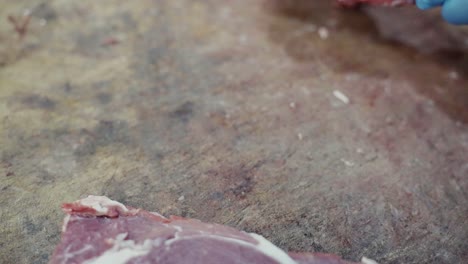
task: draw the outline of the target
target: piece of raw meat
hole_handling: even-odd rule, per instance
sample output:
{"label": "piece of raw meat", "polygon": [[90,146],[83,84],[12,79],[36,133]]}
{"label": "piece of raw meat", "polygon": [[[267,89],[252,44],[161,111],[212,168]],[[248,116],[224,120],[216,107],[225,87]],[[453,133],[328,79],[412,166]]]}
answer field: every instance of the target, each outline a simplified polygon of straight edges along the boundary
{"label": "piece of raw meat", "polygon": [[[88,196],[87,198],[63,205],[63,209],[67,214],[63,224],[61,241],[56,248],[50,261],[51,264],[81,263],[90,264],[108,264],[141,263],[176,264],[182,263],[201,264],[219,263],[228,264],[258,263],[267,264],[350,264],[336,256],[325,254],[301,253],[292,253],[288,254],[271,243],[260,235],[240,231],[223,225],[204,223],[198,220],[171,216],[167,218],[159,214],[129,207],[103,196]],[[373,261],[363,258],[363,263],[371,264]]]}
{"label": "piece of raw meat", "polygon": [[368,4],[384,6],[394,6],[411,5],[415,3],[415,0],[337,0],[338,3],[343,6],[347,6],[349,7],[354,6],[360,4]]}

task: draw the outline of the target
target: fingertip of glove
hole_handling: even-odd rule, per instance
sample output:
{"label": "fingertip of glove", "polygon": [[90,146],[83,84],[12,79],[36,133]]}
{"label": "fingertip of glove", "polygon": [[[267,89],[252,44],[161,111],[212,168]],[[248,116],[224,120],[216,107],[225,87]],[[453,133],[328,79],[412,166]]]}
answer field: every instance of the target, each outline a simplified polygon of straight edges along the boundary
{"label": "fingertip of glove", "polygon": [[442,15],[444,19],[445,20],[449,23],[455,25],[468,25],[468,17],[464,16],[457,16],[452,14],[454,13],[442,11]]}
{"label": "fingertip of glove", "polygon": [[416,0],[416,4],[418,8],[422,10],[426,10],[431,8],[435,6],[431,3],[433,2],[429,0]]}
{"label": "fingertip of glove", "polygon": [[421,10],[425,10],[440,6],[444,4],[445,0],[416,0],[416,3],[417,7],[421,9]]}

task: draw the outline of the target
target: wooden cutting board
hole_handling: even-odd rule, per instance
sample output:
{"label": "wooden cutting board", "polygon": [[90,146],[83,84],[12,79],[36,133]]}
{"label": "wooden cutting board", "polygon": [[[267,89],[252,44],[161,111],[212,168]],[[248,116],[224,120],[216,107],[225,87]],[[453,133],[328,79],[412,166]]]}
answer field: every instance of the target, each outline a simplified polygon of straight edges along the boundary
{"label": "wooden cutting board", "polygon": [[[468,246],[467,209],[468,161],[468,83],[463,68],[379,39],[370,19],[356,11],[337,11],[326,1],[241,1],[190,0],[130,1],[63,1],[53,0],[37,6],[37,1],[8,1],[0,6],[0,91],[0,148],[1,154],[0,179],[0,263],[45,263],[59,239],[62,214],[59,204],[92,194],[106,196],[132,206],[224,224],[259,233],[286,250],[330,252],[355,261],[364,255],[383,263],[459,263],[466,259]],[[22,22],[25,9],[32,16],[21,42],[6,17],[12,15]]]}

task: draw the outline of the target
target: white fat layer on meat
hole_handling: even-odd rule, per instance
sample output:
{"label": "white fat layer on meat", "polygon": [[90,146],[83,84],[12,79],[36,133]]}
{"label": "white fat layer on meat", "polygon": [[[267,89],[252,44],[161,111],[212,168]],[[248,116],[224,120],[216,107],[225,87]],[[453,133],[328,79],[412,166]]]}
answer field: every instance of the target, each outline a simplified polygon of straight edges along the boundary
{"label": "white fat layer on meat", "polygon": [[148,212],[159,217],[166,219],[166,217],[165,217],[160,214],[156,212]]}
{"label": "white fat layer on meat", "polygon": [[282,250],[274,245],[263,237],[257,234],[252,233],[248,234],[255,239],[259,244],[254,244],[238,239],[232,238],[216,235],[211,234],[199,235],[183,237],[178,236],[178,231],[173,239],[164,241],[165,246],[169,246],[173,243],[182,240],[198,238],[206,238],[220,240],[225,242],[232,243],[251,248],[256,250],[278,262],[280,264],[298,264]]}
{"label": "white fat layer on meat", "polygon": [[113,247],[107,250],[97,257],[84,262],[84,264],[124,264],[133,258],[146,255],[150,253],[153,246],[158,246],[161,242],[157,240],[153,241],[149,239],[145,240],[143,244],[137,244],[132,240],[123,240],[127,237],[127,233],[123,233],[116,236],[115,240],[112,241]]}
{"label": "white fat layer on meat", "polygon": [[69,263],[69,259],[71,259],[77,255],[79,255],[89,250],[92,250],[93,248],[91,245],[87,244],[82,248],[75,251],[70,252],[71,246],[70,244],[65,250],[62,256],[62,260],[61,263],[64,264]]}
{"label": "white fat layer on meat", "polygon": [[108,212],[110,207],[115,207],[119,208],[119,211],[124,212],[128,212],[129,210],[122,204],[118,202],[112,200],[104,196],[97,196],[89,195],[88,197],[80,200],[79,202],[81,205],[93,208],[96,212],[96,215],[106,215]]}
{"label": "white fat layer on meat", "polygon": [[175,229],[179,232],[182,232],[183,231],[182,227],[175,225],[171,225],[171,227]]}
{"label": "white fat layer on meat", "polygon": [[259,234],[250,233],[251,236],[259,242],[260,243],[256,246],[257,250],[258,250],[276,260],[280,263],[284,264],[288,263],[295,264],[297,263],[287,255],[284,251],[277,247],[269,241],[262,236],[258,235]]}
{"label": "white fat layer on meat", "polygon": [[365,258],[367,257],[362,257],[361,262],[363,264],[378,264],[377,262],[371,259]]}
{"label": "white fat layer on meat", "polygon": [[71,216],[68,214],[67,214],[64,219],[63,222],[62,229],[62,233],[64,233],[66,231],[68,224],[69,221]]}

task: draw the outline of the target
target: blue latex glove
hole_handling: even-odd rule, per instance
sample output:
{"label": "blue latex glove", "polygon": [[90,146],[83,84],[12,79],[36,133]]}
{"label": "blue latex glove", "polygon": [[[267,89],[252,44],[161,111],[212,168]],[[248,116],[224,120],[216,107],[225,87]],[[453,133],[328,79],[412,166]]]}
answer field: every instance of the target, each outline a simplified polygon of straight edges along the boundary
{"label": "blue latex glove", "polygon": [[439,6],[442,6],[442,14],[445,20],[452,24],[461,25],[468,24],[468,0],[416,0],[416,4],[420,9],[424,10]]}

